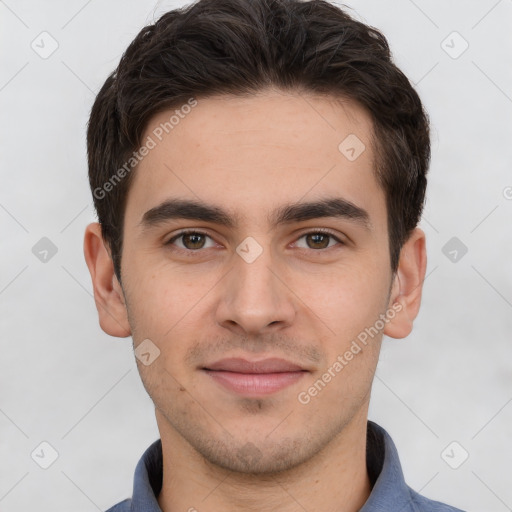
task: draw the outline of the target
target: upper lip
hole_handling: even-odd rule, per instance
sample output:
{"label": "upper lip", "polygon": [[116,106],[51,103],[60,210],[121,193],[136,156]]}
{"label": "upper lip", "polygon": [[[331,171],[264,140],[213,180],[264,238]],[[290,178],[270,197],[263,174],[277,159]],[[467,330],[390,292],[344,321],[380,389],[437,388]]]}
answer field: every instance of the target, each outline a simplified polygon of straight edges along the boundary
{"label": "upper lip", "polygon": [[277,358],[269,358],[258,361],[249,361],[242,358],[225,358],[217,361],[204,367],[206,370],[225,371],[249,374],[256,374],[275,373],[288,372],[305,371],[303,368],[295,364],[285,360]]}

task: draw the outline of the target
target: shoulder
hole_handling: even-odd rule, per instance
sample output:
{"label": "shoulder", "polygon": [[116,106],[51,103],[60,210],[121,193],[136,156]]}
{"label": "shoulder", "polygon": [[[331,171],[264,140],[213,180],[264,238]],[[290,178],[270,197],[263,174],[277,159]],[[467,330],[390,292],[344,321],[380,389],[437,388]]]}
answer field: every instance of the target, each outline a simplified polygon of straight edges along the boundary
{"label": "shoulder", "polygon": [[131,499],[125,499],[107,510],[106,512],[129,512],[131,509]]}
{"label": "shoulder", "polygon": [[446,504],[438,501],[431,500],[425,497],[410,489],[411,501],[411,511],[418,512],[465,512],[460,509]]}
{"label": "shoulder", "polygon": [[392,510],[396,512],[465,512],[442,502],[432,500],[421,495],[410,487],[405,481],[396,447],[389,433],[382,427],[372,421],[368,421],[367,442],[367,468],[370,479],[374,480],[373,488],[365,508],[363,506],[363,512],[374,512],[378,510]]}

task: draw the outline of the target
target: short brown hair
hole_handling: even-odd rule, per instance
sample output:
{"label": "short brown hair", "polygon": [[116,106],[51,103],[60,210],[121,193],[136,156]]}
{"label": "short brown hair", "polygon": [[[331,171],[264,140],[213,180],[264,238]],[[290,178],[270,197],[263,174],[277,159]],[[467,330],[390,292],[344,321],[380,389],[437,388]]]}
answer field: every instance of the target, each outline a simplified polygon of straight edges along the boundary
{"label": "short brown hair", "polygon": [[418,95],[406,77],[393,63],[387,40],[378,30],[354,19],[340,8],[323,0],[199,0],[189,6],[167,12],[153,24],[143,28],[124,53],[117,68],[107,79],[97,96],[91,111],[87,135],[89,180],[103,237],[110,249],[116,274],[120,281],[124,212],[132,173],[127,173],[105,192],[104,186],[138,149],[150,118],[161,111],[185,104],[192,97],[203,98],[217,94],[245,95],[270,87],[323,94],[351,99],[363,106],[370,115],[373,123],[376,176],[385,193],[388,219],[390,257],[393,273],[397,269],[401,247],[419,221],[423,209],[430,156],[429,120]]}

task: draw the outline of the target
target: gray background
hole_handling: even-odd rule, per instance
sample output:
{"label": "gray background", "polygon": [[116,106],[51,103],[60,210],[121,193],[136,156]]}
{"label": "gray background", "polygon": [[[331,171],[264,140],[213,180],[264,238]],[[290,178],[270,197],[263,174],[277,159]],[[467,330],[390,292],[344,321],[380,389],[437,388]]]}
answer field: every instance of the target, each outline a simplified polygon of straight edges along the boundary
{"label": "gray background", "polygon": [[[37,1],[0,0],[2,62],[0,71],[1,145],[0,223],[3,242],[0,281],[1,348],[0,369],[0,511],[86,511],[103,510],[131,494],[133,470],[144,449],[158,436],[152,404],[140,383],[129,338],[121,340],[107,336],[99,329],[90,280],[81,249],[85,225],[95,219],[86,174],[85,127],[94,96],[130,41],[143,26],[181,2],[72,0]],[[361,0],[349,2],[359,18],[385,32],[397,62],[416,85],[431,117],[433,130],[433,154],[426,211],[421,224],[427,235],[429,259],[422,308],[412,334],[405,340],[385,339],[373,389],[370,417],[389,431],[397,445],[408,484],[423,494],[470,511],[500,512],[512,509],[510,462],[512,458],[512,350],[510,341],[512,326],[512,235],[512,158],[512,0],[444,1],[399,0],[391,2]],[[49,252],[44,263],[38,242],[45,236],[58,248],[55,255]],[[51,462],[51,450],[39,444],[46,440],[60,455],[47,470],[37,465]],[[44,60],[39,53],[51,50],[52,38],[59,44],[55,52]]]}

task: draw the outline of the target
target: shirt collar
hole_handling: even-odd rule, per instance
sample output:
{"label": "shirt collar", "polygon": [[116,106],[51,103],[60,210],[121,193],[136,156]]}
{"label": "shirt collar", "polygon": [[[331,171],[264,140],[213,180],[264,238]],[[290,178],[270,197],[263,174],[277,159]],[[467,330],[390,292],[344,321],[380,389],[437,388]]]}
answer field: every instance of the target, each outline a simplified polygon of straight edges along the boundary
{"label": "shirt collar", "polygon": [[[391,509],[397,512],[411,512],[415,510],[410,489],[405,482],[396,448],[389,434],[382,427],[371,421],[367,422],[367,468],[372,488],[371,494],[359,512],[386,512]],[[163,462],[161,439],[159,439],[149,446],[136,466],[133,493],[130,505],[131,512],[161,512],[156,497],[160,492],[162,484]]]}
{"label": "shirt collar", "polygon": [[[411,489],[407,485],[405,481],[396,447],[389,434],[380,425],[368,420],[367,437],[367,469],[373,485],[371,494],[359,512],[387,512],[391,509],[395,512],[407,512],[415,510],[412,505]],[[375,477],[372,482],[372,472]]]}

